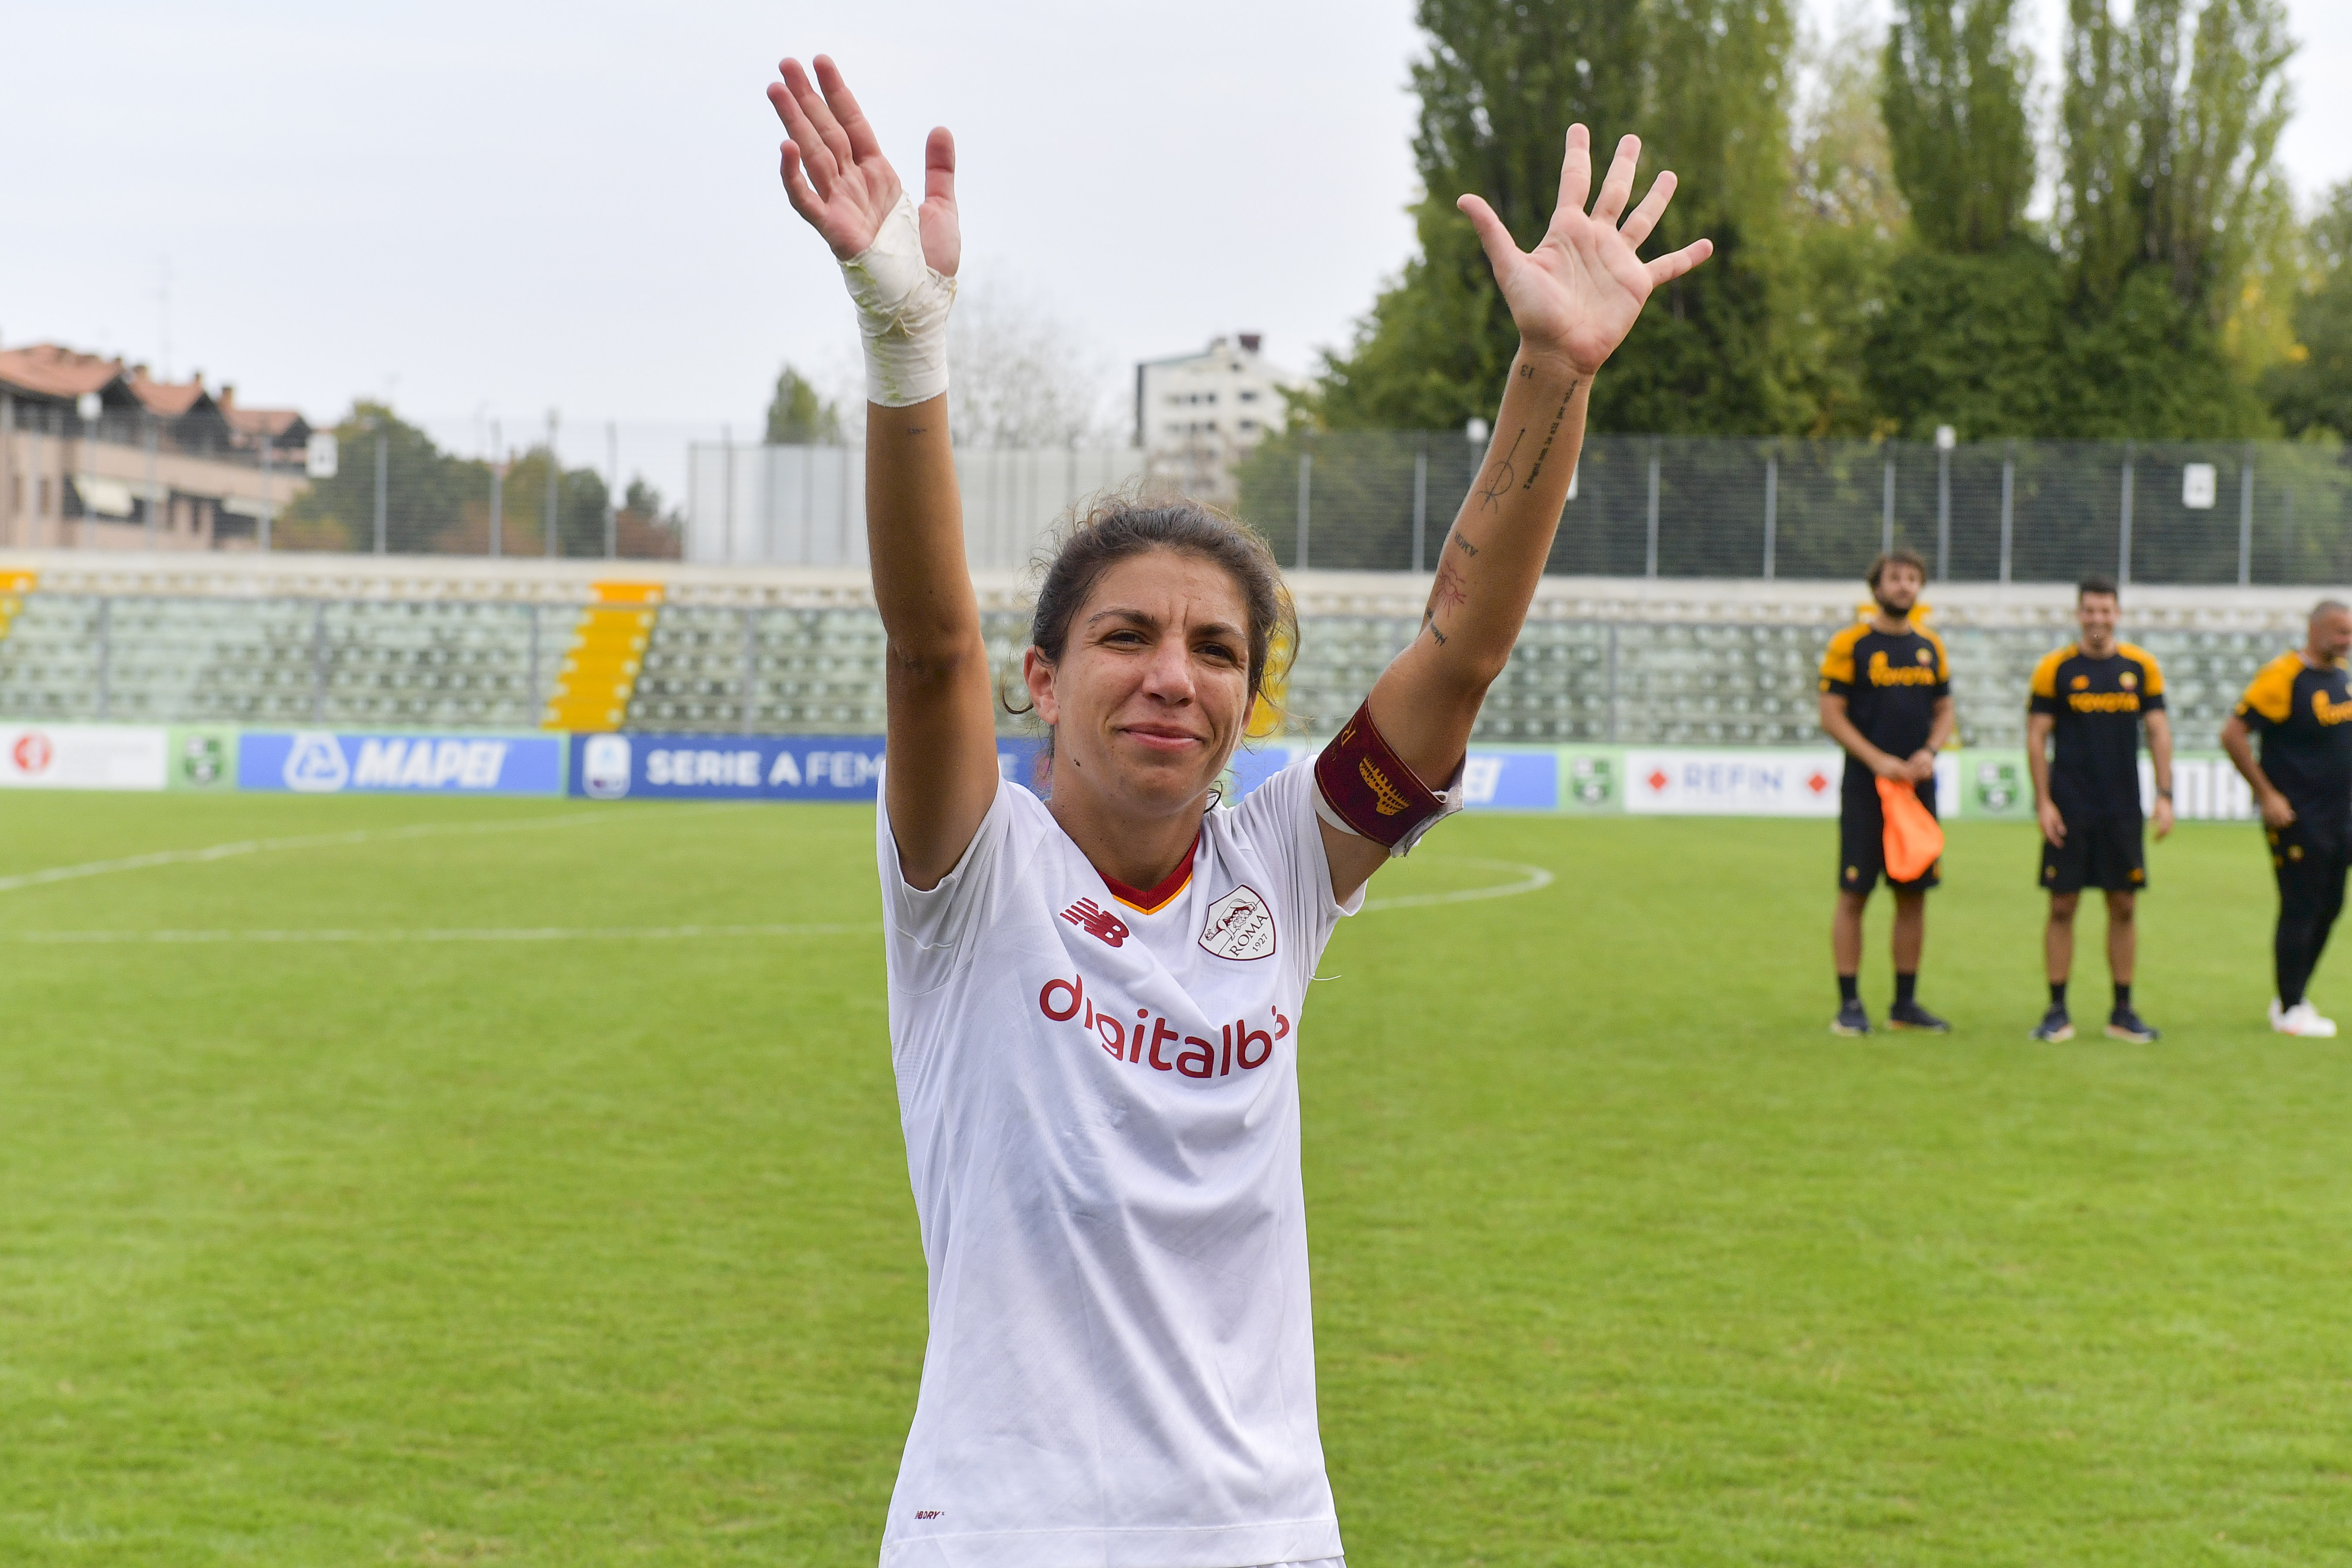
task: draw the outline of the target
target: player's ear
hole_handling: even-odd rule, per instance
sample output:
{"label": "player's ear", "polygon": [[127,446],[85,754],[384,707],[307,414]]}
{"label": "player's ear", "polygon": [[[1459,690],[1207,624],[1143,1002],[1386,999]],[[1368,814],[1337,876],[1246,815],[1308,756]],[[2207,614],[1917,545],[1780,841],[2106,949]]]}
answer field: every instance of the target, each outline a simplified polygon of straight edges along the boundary
{"label": "player's ear", "polygon": [[1059,722],[1059,706],[1055,689],[1055,665],[1033,645],[1024,651],[1023,676],[1034,710],[1041,722],[1050,728]]}

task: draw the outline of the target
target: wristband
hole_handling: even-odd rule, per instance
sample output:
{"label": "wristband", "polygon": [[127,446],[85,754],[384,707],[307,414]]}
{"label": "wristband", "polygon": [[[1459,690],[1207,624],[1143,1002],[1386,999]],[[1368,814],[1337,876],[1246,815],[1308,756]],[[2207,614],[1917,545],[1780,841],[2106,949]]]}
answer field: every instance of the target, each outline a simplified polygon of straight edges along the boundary
{"label": "wristband", "polygon": [[948,386],[947,324],[956,280],[929,268],[923,256],[917,208],[903,191],[866,251],[840,264],[858,316],[866,359],[868,401],[888,408],[912,405],[940,395]]}
{"label": "wristband", "polygon": [[1394,856],[1406,855],[1434,823],[1463,808],[1461,783],[1467,756],[1444,792],[1432,792],[1386,742],[1371,721],[1368,699],[1318,756],[1315,765],[1318,817],[1339,830],[1380,843]]}

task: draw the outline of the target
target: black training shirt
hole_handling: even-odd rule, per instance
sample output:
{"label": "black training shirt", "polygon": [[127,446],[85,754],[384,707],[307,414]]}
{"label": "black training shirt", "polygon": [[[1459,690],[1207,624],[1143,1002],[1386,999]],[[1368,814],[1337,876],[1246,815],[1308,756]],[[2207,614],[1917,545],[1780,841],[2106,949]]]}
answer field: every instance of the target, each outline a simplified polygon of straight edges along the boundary
{"label": "black training shirt", "polygon": [[2297,653],[2288,652],[2263,668],[2238,703],[2234,712],[2250,729],[2261,732],[2261,767],[2302,818],[2338,824],[2352,815],[2352,694],[2344,667],[2334,665],[2314,668]]}
{"label": "black training shirt", "polygon": [[[1913,624],[1893,636],[1876,631],[1866,619],[1838,632],[1831,641],[1821,666],[1820,689],[1845,698],[1849,718],[1868,742],[1898,759],[1908,758],[1927,744],[1932,731],[1936,704],[1949,694],[1949,663],[1944,646],[1935,634]],[[1849,754],[1844,770],[1846,788],[1874,789],[1874,776],[1864,764]]]}
{"label": "black training shirt", "polygon": [[2093,658],[2074,643],[2047,655],[2036,668],[2031,684],[2029,712],[2055,716],[2050,777],[2051,796],[2063,816],[2070,822],[2108,818],[2137,823],[2142,815],[2137,765],[2141,716],[2165,708],[2163,678],[2156,659],[2129,643],[2118,643],[2107,658]]}

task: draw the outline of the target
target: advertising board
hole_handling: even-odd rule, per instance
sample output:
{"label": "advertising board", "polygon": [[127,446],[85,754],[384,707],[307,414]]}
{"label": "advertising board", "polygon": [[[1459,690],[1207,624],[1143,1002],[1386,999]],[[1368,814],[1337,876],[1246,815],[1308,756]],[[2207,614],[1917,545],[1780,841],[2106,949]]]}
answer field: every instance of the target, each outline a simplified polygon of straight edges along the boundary
{"label": "advertising board", "polygon": [[168,776],[169,735],[163,727],[149,726],[0,722],[0,787],[145,791],[165,789]]}
{"label": "advertising board", "polygon": [[[881,736],[582,733],[572,735],[571,794],[591,799],[724,799],[792,801],[873,801],[887,750]],[[997,759],[1003,775],[1026,784],[1042,743],[1028,739],[1000,740]]]}
{"label": "advertising board", "polygon": [[246,731],[239,736],[236,751],[236,784],[239,789],[310,794],[562,795],[564,782],[564,746],[562,735],[371,733],[301,731]]}

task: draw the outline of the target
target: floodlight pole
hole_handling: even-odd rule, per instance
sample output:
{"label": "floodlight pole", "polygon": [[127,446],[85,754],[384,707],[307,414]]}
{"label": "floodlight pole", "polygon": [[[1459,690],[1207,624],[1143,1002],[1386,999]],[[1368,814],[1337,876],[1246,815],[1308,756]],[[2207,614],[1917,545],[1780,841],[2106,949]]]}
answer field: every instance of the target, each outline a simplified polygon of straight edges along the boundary
{"label": "floodlight pole", "polygon": [[1777,493],[1777,450],[1768,453],[1765,487],[1763,578],[1771,581],[1776,574]]}
{"label": "floodlight pole", "polygon": [[388,433],[383,430],[379,420],[372,418],[366,423],[376,432],[373,495],[373,551],[379,556],[388,553]]}
{"label": "floodlight pole", "polygon": [[546,557],[552,559],[559,555],[558,529],[558,496],[562,474],[556,456],[560,412],[551,407],[548,416],[547,442],[548,475],[543,510]]}
{"label": "floodlight pole", "polygon": [[2136,444],[2127,440],[2125,444],[2120,498],[2118,585],[2128,585],[2131,579],[2132,537]]}
{"label": "floodlight pole", "polygon": [[2250,440],[2245,445],[2242,465],[2239,531],[2239,552],[2237,580],[2240,586],[2251,585],[2251,557],[2254,479],[2254,446]]}
{"label": "floodlight pole", "polygon": [[615,499],[618,492],[617,426],[614,421],[607,421],[607,489],[604,511],[604,555],[607,560],[615,559],[617,554],[617,514]]}
{"label": "floodlight pole", "polygon": [[503,486],[507,464],[500,423],[494,420],[491,424],[490,458],[489,461],[490,489],[488,552],[491,558],[499,558],[503,552]]}

